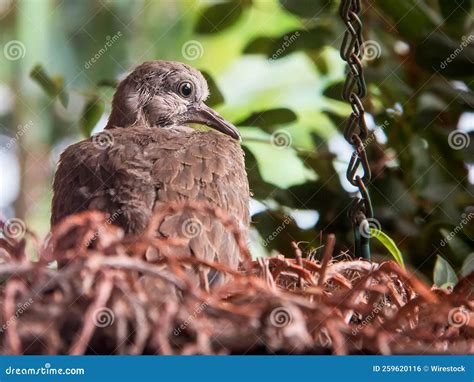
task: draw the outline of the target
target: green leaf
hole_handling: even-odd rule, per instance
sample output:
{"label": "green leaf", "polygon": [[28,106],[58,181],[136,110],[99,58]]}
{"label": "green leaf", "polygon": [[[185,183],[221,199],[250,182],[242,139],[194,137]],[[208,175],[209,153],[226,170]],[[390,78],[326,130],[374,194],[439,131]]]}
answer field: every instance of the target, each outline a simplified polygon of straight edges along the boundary
{"label": "green leaf", "polygon": [[320,52],[308,52],[308,56],[311,58],[315,65],[321,75],[326,75],[330,72],[330,68],[332,65],[332,60],[328,60],[324,55],[320,54]]}
{"label": "green leaf", "polygon": [[466,258],[462,265],[461,271],[461,275],[464,277],[471,273],[472,272],[474,272],[474,252],[473,252]]}
{"label": "green leaf", "polygon": [[469,131],[471,132],[468,132],[469,141],[469,145],[464,149],[465,151],[464,160],[469,164],[474,164],[474,133],[473,131]]}
{"label": "green leaf", "polygon": [[455,285],[457,283],[458,279],[455,272],[449,263],[438,254],[433,273],[433,280],[435,284],[440,287],[443,286]]}
{"label": "green leaf", "polygon": [[255,112],[242,121],[235,124],[241,126],[254,126],[263,128],[265,131],[272,127],[279,125],[293,122],[297,119],[297,115],[291,110],[286,108],[276,108],[259,112]]}
{"label": "green leaf", "polygon": [[243,149],[245,153],[245,166],[247,170],[247,174],[250,186],[252,190],[253,197],[258,200],[265,200],[274,195],[274,194],[278,194],[285,193],[285,190],[279,188],[274,185],[263,180],[259,170],[257,160],[251,151],[243,144]]}
{"label": "green leaf", "polygon": [[341,81],[331,84],[327,87],[325,89],[323,92],[324,96],[328,97],[329,98],[335,99],[339,101],[342,101],[342,95],[344,83]]}
{"label": "green leaf", "polygon": [[449,33],[454,36],[459,37],[463,34],[466,18],[470,17],[471,5],[471,0],[438,0],[439,6],[442,14],[444,18],[444,23]]}
{"label": "green leaf", "polygon": [[213,5],[204,10],[199,19],[195,28],[196,33],[205,34],[219,32],[229,27],[238,21],[246,5],[250,5],[250,1],[238,0],[233,0]]}
{"label": "green leaf", "polygon": [[440,232],[443,238],[443,243],[447,243],[452,252],[454,256],[458,257],[465,258],[470,254],[471,250],[470,246],[466,243],[464,241],[458,233],[461,232],[455,231],[457,227],[453,226],[452,232],[444,228],[440,228]]}
{"label": "green leaf", "polygon": [[272,50],[272,48],[275,40],[269,37],[258,37],[253,40],[244,48],[243,53],[248,54],[264,54],[265,56],[269,56]]}
{"label": "green leaf", "polygon": [[65,89],[64,82],[64,77],[56,76],[53,78],[49,76],[41,65],[37,63],[33,68],[30,73],[30,77],[44,90],[46,94],[52,98],[58,97],[63,106],[67,108],[68,100],[68,95]]}
{"label": "green leaf", "polygon": [[102,79],[97,82],[97,86],[100,87],[104,87],[117,88],[118,84],[119,83],[115,80],[111,79]]}
{"label": "green leaf", "polygon": [[327,45],[331,45],[334,41],[335,35],[333,27],[325,25],[319,25],[309,28],[289,31],[277,38],[259,37],[251,41],[244,49],[244,53],[256,54],[254,53],[264,54],[272,60],[276,60],[286,56],[296,51],[304,51],[307,53],[318,52]]}
{"label": "green leaf", "polygon": [[54,75],[53,80],[55,83],[58,90],[58,94],[57,95],[59,100],[64,108],[67,108],[69,99],[69,96],[65,89],[64,78],[61,76],[55,76]]}
{"label": "green leaf", "polygon": [[435,32],[422,40],[420,44],[416,47],[415,58],[418,64],[426,69],[436,73],[438,72],[445,76],[449,76],[455,78],[459,78],[472,76],[473,70],[472,70],[474,59],[474,49],[472,46],[473,36],[465,37],[458,41],[450,38],[442,33]]}
{"label": "green leaf", "polygon": [[223,95],[220,91],[216,83],[209,73],[205,72],[206,71],[201,71],[207,82],[210,93],[210,95],[206,102],[206,104],[210,106],[214,106],[223,103],[225,100]]}
{"label": "green leaf", "polygon": [[404,268],[405,267],[402,253],[398,248],[394,241],[386,234],[382,231],[372,227],[370,227],[370,231],[371,237],[377,239],[389,252],[393,257],[398,264]]}
{"label": "green leaf", "polygon": [[51,97],[55,97],[57,94],[57,89],[55,81],[47,74],[42,66],[38,64],[34,67],[30,73],[30,77],[45,91],[45,93]]}
{"label": "green leaf", "polygon": [[[347,122],[347,117],[341,115],[332,111],[328,110],[324,110],[323,112],[332,122],[338,129],[340,133],[343,133],[344,127],[346,126]],[[340,100],[342,100],[342,93],[341,96]]]}
{"label": "green leaf", "polygon": [[301,17],[306,18],[315,18],[319,16],[323,13],[327,13],[333,9],[334,1],[335,0],[281,0],[279,2],[281,6],[289,12]]}
{"label": "green leaf", "polygon": [[375,6],[381,10],[384,16],[391,18],[394,25],[400,33],[410,41],[420,40],[428,35],[434,30],[436,25],[439,20],[434,20],[434,15],[426,11],[426,5],[418,0],[375,0]]}
{"label": "green leaf", "polygon": [[334,41],[335,34],[331,26],[322,25],[318,25],[310,29],[301,29],[287,32],[273,43],[272,51],[270,52],[269,57],[273,59],[279,59],[293,52],[302,50],[306,52],[309,51],[318,51],[328,45],[331,45]]}
{"label": "green leaf", "polygon": [[[317,177],[314,171],[304,166],[297,153],[291,146],[287,146],[286,143],[290,144],[292,139],[291,135],[287,135],[282,129],[273,135],[273,140],[271,135],[257,128],[246,127],[239,129],[242,134],[243,142],[247,149],[251,151],[257,162],[259,172],[263,181],[270,183],[284,189],[298,184],[302,184],[310,180],[315,180]],[[275,145],[272,141],[277,142]]]}
{"label": "green leaf", "polygon": [[93,98],[88,101],[83,110],[80,120],[80,128],[82,132],[86,137],[90,136],[93,129],[97,123],[100,119],[104,111],[104,106],[103,102],[96,98]]}

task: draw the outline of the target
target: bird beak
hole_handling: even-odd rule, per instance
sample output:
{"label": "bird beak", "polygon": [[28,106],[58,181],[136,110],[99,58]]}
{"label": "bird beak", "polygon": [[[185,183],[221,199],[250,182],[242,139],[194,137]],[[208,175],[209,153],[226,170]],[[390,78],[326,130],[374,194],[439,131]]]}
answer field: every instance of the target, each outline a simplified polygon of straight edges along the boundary
{"label": "bird beak", "polygon": [[193,106],[189,108],[186,114],[183,122],[188,123],[196,123],[203,124],[207,126],[223,133],[237,140],[241,141],[241,137],[239,131],[234,125],[227,121],[215,111],[211,108],[204,104],[197,106]]}

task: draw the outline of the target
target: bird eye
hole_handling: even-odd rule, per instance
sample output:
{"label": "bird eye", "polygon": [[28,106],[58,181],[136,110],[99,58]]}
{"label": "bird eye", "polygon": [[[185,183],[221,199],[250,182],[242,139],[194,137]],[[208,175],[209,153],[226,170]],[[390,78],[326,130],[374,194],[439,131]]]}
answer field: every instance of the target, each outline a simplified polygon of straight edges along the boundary
{"label": "bird eye", "polygon": [[178,89],[181,96],[182,96],[186,98],[190,96],[193,92],[193,87],[191,83],[187,81],[185,81],[180,84]]}

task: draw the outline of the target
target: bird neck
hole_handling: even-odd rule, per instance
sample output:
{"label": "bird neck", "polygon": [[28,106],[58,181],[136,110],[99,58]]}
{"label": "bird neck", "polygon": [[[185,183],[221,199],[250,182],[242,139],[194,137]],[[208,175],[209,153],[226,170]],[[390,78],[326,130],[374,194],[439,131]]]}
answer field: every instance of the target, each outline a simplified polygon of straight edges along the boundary
{"label": "bird neck", "polygon": [[142,108],[138,107],[133,107],[123,98],[118,97],[114,97],[112,105],[112,110],[105,128],[110,129],[118,127],[124,127],[136,125],[147,125],[147,121],[143,112]]}
{"label": "bird neck", "polygon": [[122,81],[119,85],[112,101],[112,110],[107,124],[105,129],[111,129],[117,127],[125,127],[139,124],[146,125],[146,120],[143,109],[144,100],[142,98],[139,93],[129,81]]}

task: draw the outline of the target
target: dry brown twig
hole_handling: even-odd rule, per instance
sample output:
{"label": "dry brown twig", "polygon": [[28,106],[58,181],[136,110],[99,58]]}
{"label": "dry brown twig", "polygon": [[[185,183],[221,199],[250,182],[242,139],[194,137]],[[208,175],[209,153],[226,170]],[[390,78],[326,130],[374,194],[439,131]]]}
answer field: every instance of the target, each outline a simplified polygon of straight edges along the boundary
{"label": "dry brown twig", "polygon": [[[0,351],[5,354],[152,354],[299,353],[369,354],[430,353],[464,354],[474,352],[474,273],[464,278],[451,293],[432,289],[414,275],[390,261],[378,264],[360,260],[333,261],[335,236],[328,235],[321,262],[306,258],[294,244],[295,258],[280,256],[252,261],[240,230],[222,211],[194,203],[190,205],[170,205],[154,216],[146,233],[141,237],[125,237],[120,229],[106,224],[106,216],[97,212],[85,212],[66,219],[57,226],[48,242],[41,249],[42,260],[35,263],[29,261],[25,252],[26,240],[36,240],[30,235],[16,241],[0,239],[0,249],[5,255],[0,266],[0,314],[1,322]],[[234,236],[241,250],[243,262],[241,272],[232,271],[221,265],[202,261],[195,257],[176,258],[167,254],[166,247],[180,245],[179,239],[154,237],[156,227],[166,214],[179,212],[186,209],[204,212],[220,220]],[[189,265],[201,268],[212,268],[229,276],[226,284],[207,290],[198,288],[182,268]],[[51,270],[45,265],[53,259],[68,263],[58,271]],[[151,245],[160,255],[155,261],[147,261],[145,253]]]}

